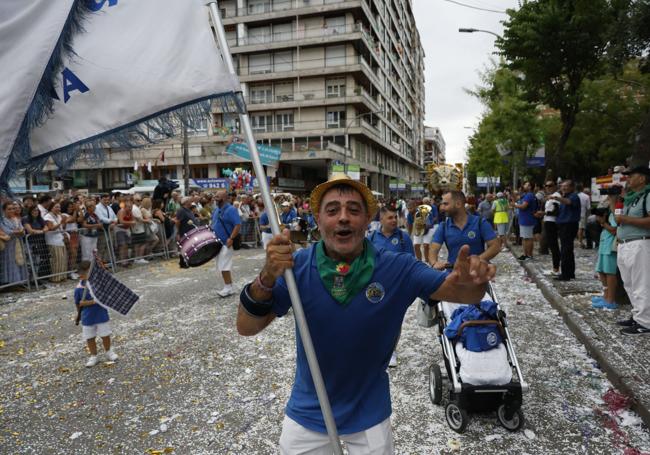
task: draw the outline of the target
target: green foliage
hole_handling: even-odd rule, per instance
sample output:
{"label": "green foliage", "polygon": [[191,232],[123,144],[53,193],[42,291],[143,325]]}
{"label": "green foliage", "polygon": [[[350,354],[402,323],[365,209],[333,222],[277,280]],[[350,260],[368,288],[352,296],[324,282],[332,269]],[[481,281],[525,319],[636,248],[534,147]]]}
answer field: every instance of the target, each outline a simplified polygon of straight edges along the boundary
{"label": "green foliage", "polygon": [[[497,146],[500,145],[510,150],[520,152],[517,156],[523,163],[524,152],[535,149],[539,144],[541,132],[537,119],[536,106],[524,99],[521,83],[521,78],[513,71],[502,65],[495,65],[483,74],[484,86],[471,93],[480,99],[486,107],[486,111],[475,133],[470,139],[468,170],[471,174],[484,174],[494,176],[501,176],[502,181],[508,180],[510,165],[504,162],[505,158],[498,153]],[[513,160],[512,156],[506,160]]]}
{"label": "green foliage", "polygon": [[557,146],[558,152],[562,153],[580,108],[582,83],[586,78],[598,76],[603,70],[602,60],[607,44],[607,36],[614,14],[607,0],[540,0],[524,3],[519,10],[508,10],[509,19],[505,23],[504,37],[497,39],[496,44],[500,49],[510,68],[523,74],[523,86],[528,100],[559,110],[562,123],[562,131]]}

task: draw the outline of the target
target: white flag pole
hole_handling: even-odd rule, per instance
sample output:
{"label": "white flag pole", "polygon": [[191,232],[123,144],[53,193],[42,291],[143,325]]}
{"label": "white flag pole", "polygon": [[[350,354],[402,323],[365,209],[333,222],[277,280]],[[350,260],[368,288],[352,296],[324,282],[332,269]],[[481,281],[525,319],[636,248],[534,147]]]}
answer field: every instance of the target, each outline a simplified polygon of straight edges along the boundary
{"label": "white flag pole", "polygon": [[[287,269],[284,274],[295,317],[321,408],[328,434],[335,454],[342,455],[342,450],[328,397],[322,377],[303,309],[294,274],[291,269]],[[265,206],[269,212],[269,220],[273,235],[281,234],[276,208],[271,196],[267,180],[252,131],[249,118],[247,113],[241,113],[240,121],[250,152],[252,162],[259,184]],[[210,1],[208,4],[224,62],[230,74],[238,77],[233,64],[221,18],[216,1]]]}

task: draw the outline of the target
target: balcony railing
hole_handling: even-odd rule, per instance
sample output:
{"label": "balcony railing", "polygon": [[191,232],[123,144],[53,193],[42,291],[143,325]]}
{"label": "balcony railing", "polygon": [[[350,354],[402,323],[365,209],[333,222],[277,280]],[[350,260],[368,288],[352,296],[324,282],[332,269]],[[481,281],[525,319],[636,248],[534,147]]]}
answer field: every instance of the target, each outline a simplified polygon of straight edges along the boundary
{"label": "balcony railing", "polygon": [[323,5],[345,3],[346,0],[273,0],[269,1],[245,5],[243,8],[233,9],[227,9],[224,17],[227,18],[239,16],[249,16],[289,10],[294,10],[297,8],[304,8]]}
{"label": "balcony railing", "polygon": [[261,45],[273,43],[279,43],[313,38],[334,37],[339,35],[360,32],[364,32],[364,35],[368,35],[362,23],[355,23],[353,24],[315,27],[258,35],[260,36],[247,36],[227,39],[230,47],[246,46]]}

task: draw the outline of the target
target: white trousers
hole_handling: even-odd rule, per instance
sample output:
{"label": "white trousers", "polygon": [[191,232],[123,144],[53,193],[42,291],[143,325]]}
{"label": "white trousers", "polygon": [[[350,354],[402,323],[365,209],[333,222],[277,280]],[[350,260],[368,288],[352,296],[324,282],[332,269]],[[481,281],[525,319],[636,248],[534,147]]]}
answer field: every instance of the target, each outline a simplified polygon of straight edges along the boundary
{"label": "white trousers", "polygon": [[632,317],[639,324],[650,329],[650,239],[619,243],[617,254],[617,264],[621,273],[625,288],[632,304]]}
{"label": "white trousers", "polygon": [[[328,435],[306,429],[285,415],[280,440],[280,455],[333,455],[333,450]],[[394,451],[392,432],[389,417],[382,422],[364,431],[345,435],[339,435],[340,439],[346,443],[349,455],[392,455]]]}
{"label": "white trousers", "polygon": [[268,244],[272,239],[273,238],[273,234],[271,233],[262,232],[261,234],[262,246],[265,251]]}

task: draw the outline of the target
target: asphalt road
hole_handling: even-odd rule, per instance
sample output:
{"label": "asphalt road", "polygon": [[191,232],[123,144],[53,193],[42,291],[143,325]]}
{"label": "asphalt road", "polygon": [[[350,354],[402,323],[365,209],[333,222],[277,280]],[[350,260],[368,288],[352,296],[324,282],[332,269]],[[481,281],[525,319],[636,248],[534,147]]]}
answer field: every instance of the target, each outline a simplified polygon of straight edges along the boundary
{"label": "asphalt road", "polygon": [[[190,270],[179,270],[176,261],[150,263],[119,274],[120,279],[141,295],[141,300],[126,318],[111,312],[118,361],[85,369],[86,354],[80,336],[81,329],[73,324],[72,282],[36,293],[0,294],[0,454],[129,454],[148,453],[203,454],[276,454],[283,412],[293,379],[295,355],[294,319],[290,316],[275,321],[263,334],[249,338],[239,337],[234,328],[238,297],[219,299],[215,291],[222,286],[213,264]],[[513,434],[499,426],[494,414],[474,415],[465,435],[456,434],[446,425],[443,407],[433,405],[428,398],[427,368],[442,358],[434,331],[416,325],[414,307],[407,313],[399,346],[399,366],[390,371],[396,453],[403,454],[466,453],[501,454],[599,453],[632,455],[650,451],[650,435],[635,414],[629,411],[600,370],[509,254],[497,258],[499,271],[495,286],[510,321],[510,330],[525,377],[532,386],[522,405],[526,420],[525,428]],[[264,261],[261,250],[242,250],[236,255],[234,275],[238,288],[253,277]]]}

